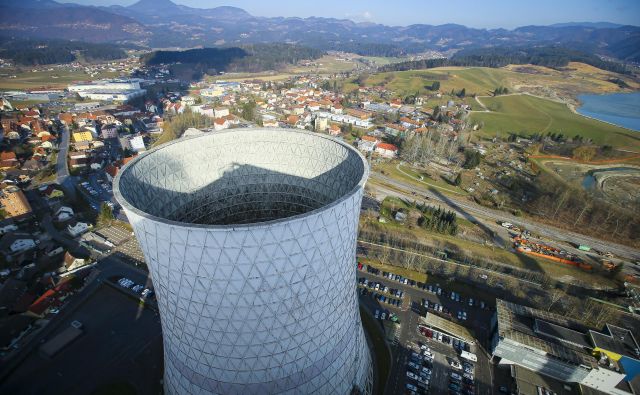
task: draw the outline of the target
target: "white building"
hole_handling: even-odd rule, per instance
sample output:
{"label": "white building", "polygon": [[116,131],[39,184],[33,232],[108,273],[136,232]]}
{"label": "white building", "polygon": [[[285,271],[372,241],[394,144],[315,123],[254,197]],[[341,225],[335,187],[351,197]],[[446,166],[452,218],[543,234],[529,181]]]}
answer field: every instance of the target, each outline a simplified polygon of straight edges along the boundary
{"label": "white building", "polygon": [[30,238],[20,238],[13,241],[13,242],[10,246],[10,251],[12,254],[19,253],[27,251],[36,247],[36,241]]}
{"label": "white building", "polygon": [[381,156],[386,157],[384,158],[392,159],[396,157],[398,152],[398,148],[394,145],[385,143],[380,143],[375,147],[375,152]]}
{"label": "white building", "polygon": [[230,113],[229,114],[229,109],[225,107],[217,107],[213,108],[213,115],[215,118],[219,118],[228,116]]}
{"label": "white building", "polygon": [[7,233],[17,231],[18,229],[18,227],[14,224],[10,224],[0,227],[0,235],[3,235]]}
{"label": "white building", "polygon": [[74,84],[68,86],[68,90],[71,92],[75,92],[79,93],[82,92],[102,90],[105,91],[122,91],[139,90],[141,89],[139,80],[102,80],[88,83],[84,83]]}
{"label": "white building", "polygon": [[141,89],[139,80],[103,80],[89,83],[73,84],[68,86],[68,91],[76,93],[83,98],[101,101],[111,101],[126,102],[137,97],[142,96],[146,93],[146,89]]}
{"label": "white building", "polygon": [[106,125],[101,128],[101,137],[104,139],[117,138],[118,136],[118,128],[114,125]]}
{"label": "white building", "polygon": [[120,143],[123,149],[128,149],[137,152],[143,152],[147,150],[145,146],[143,137],[140,135],[136,135],[134,136],[126,136],[120,138]]}
{"label": "white building", "polygon": [[65,206],[61,206],[57,211],[55,215],[57,221],[62,222],[70,219],[74,217],[74,213],[73,208]]}
{"label": "white building", "polygon": [[376,147],[376,146],[380,141],[374,137],[366,135],[365,134],[358,142],[358,149],[363,152],[369,153],[374,151]]}
{"label": "white building", "polygon": [[218,131],[226,129],[230,128],[229,127],[229,123],[227,119],[223,118],[218,118],[214,120],[214,124],[213,125],[215,130]]}
{"label": "white building", "polygon": [[322,117],[330,119],[331,121],[338,122],[344,124],[349,124],[366,129],[373,127],[375,125],[369,120],[364,120],[360,118],[349,115],[343,114],[335,114],[328,112],[318,111],[313,113],[318,117]]}
{"label": "white building", "polygon": [[72,237],[76,237],[89,230],[92,227],[88,224],[83,222],[78,222],[74,225],[69,225],[67,226],[67,230]]}

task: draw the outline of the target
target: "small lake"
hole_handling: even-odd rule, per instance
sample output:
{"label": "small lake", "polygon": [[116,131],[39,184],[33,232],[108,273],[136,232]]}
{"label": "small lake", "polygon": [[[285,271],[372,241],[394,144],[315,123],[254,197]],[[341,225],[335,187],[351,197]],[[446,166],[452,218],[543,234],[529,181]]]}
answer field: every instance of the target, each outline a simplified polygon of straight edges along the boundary
{"label": "small lake", "polygon": [[579,95],[578,98],[582,104],[576,111],[580,114],[591,117],[620,126],[638,131],[640,131],[640,91],[633,93],[622,93],[599,95]]}

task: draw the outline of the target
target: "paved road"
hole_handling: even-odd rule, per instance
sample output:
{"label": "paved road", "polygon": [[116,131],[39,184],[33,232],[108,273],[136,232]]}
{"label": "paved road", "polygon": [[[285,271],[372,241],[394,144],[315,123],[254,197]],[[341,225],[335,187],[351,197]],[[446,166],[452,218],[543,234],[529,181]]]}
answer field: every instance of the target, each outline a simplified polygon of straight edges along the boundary
{"label": "paved road", "polygon": [[488,219],[494,224],[498,221],[507,221],[524,228],[532,232],[552,239],[590,246],[601,251],[609,251],[620,257],[633,260],[640,259],[640,250],[630,247],[598,239],[533,221],[529,219],[514,216],[506,212],[495,210],[478,205],[467,200],[466,198],[442,194],[436,190],[424,188],[418,188],[412,185],[388,177],[373,171],[371,178],[406,192],[406,193],[382,186],[369,184],[373,188],[385,194],[413,200],[426,196],[430,199],[436,200],[445,204],[462,216],[478,221],[478,219]]}
{"label": "paved road", "polygon": [[56,173],[57,175],[56,180],[58,184],[62,186],[66,194],[75,200],[75,187],[73,179],[70,175],[67,161],[70,138],[70,132],[67,126],[63,126],[60,131],[61,137],[59,144],[59,150],[56,163]]}
{"label": "paved road", "polygon": [[61,140],[59,144],[59,149],[56,166],[57,180],[58,184],[63,184],[69,176],[69,171],[67,162],[67,158],[70,138],[70,132],[67,126],[65,126],[60,130],[61,136]]}

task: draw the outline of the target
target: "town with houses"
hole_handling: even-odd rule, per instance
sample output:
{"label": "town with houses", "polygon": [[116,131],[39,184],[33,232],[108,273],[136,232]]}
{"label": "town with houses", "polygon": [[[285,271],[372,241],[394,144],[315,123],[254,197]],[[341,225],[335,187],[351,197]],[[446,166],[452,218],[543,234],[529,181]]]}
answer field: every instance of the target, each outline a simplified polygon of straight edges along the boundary
{"label": "town with houses", "polygon": [[[67,88],[6,92],[1,102],[0,159],[0,333],[0,362],[19,364],[17,357],[37,333],[45,331],[49,320],[75,302],[73,295],[91,286],[93,278],[116,269],[146,272],[144,257],[123,212],[113,195],[113,182],[120,169],[138,155],[166,141],[236,128],[292,128],[326,134],[355,146],[378,170],[399,157],[403,148],[408,159],[412,140],[431,146],[433,169],[452,186],[461,184],[454,180],[465,159],[465,146],[483,155],[488,153],[483,144],[469,144],[469,103],[437,91],[408,100],[381,86],[361,87],[346,95],[331,83],[343,75],[296,75],[280,81],[255,79],[235,80],[226,76],[194,82],[175,80],[164,66],[145,69],[125,61],[108,66],[94,65],[86,73],[90,76],[109,71],[122,76],[69,83]],[[628,354],[625,349],[638,347],[630,332],[610,325],[608,331],[631,336],[624,342],[605,334],[589,330],[563,319],[499,300],[495,314],[486,306],[474,313],[509,335],[495,338],[495,358],[508,358],[523,377],[536,369],[535,362],[523,361],[531,353],[528,342],[544,349],[552,356],[542,362],[552,364],[565,373],[549,373],[560,381],[573,374],[595,389],[619,383],[623,375],[603,368],[589,374],[584,368],[555,361],[553,355],[567,353],[578,359],[567,343],[576,336],[585,347],[603,350],[601,361],[586,357],[593,366]],[[499,162],[510,170],[500,170],[499,177],[514,172],[531,177],[512,149],[498,146]],[[487,167],[471,170],[473,181],[465,183],[466,192],[484,188],[489,196],[500,192],[486,183],[490,173],[499,171]],[[536,336],[545,337],[545,331],[552,331],[556,337],[566,337],[562,346],[543,343]],[[421,335],[438,337],[435,324],[420,327]],[[402,225],[407,219],[407,211],[394,211],[392,220]],[[442,306],[422,298],[425,309],[442,312]],[[152,299],[152,290],[136,284],[137,293]],[[464,340],[466,331],[456,325],[451,331]],[[376,268],[364,273],[372,285]],[[525,147],[530,141],[520,137],[516,143]],[[466,320],[466,313],[458,313],[459,321]],[[480,303],[470,298],[469,307]],[[39,104],[14,105],[26,101]],[[102,266],[102,274],[91,269]],[[625,388],[615,394],[630,393]]]}
{"label": "town with houses", "polygon": [[[296,76],[284,81],[251,80],[239,82],[223,81],[186,83],[168,78],[166,70],[140,72],[145,78],[130,77],[77,82],[62,90],[7,91],[2,99],[0,169],[4,177],[0,186],[0,259],[3,284],[0,288],[0,304],[7,307],[2,315],[13,322],[2,323],[2,354],[11,353],[12,347],[28,336],[35,320],[57,312],[65,303],[65,299],[81,286],[87,269],[112,251],[134,240],[126,218],[113,198],[111,185],[120,168],[137,155],[151,148],[163,133],[166,122],[185,113],[200,114],[210,120],[208,127],[188,128],[181,137],[217,132],[225,129],[254,126],[305,129],[351,142],[370,159],[381,160],[396,158],[402,138],[423,133],[432,128],[453,141],[459,139],[465,107],[450,102],[441,110],[451,116],[448,123],[438,123],[422,105],[428,98],[420,98],[407,105],[382,88],[361,88],[357,93],[357,101],[331,89],[323,89],[334,76]],[[121,260],[141,264],[143,259],[138,250],[129,255],[121,253]],[[131,65],[124,62],[106,69],[130,74]],[[38,105],[13,107],[12,102],[42,100]],[[250,114],[244,118],[242,108],[250,104]],[[105,67],[93,65],[96,73],[105,71]]]}

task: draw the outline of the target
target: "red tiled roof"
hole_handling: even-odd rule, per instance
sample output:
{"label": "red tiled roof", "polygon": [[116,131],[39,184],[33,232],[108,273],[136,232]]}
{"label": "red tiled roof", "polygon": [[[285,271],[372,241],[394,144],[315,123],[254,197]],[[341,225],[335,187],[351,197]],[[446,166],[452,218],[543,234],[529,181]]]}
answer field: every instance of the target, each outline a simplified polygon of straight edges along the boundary
{"label": "red tiled roof", "polygon": [[379,143],[377,147],[378,149],[382,149],[392,151],[396,151],[399,149],[395,145],[386,143]]}
{"label": "red tiled roof", "polygon": [[0,155],[0,160],[16,160],[16,156],[14,152],[8,151],[10,152],[1,152]]}
{"label": "red tiled roof", "polygon": [[122,161],[122,165],[126,165],[129,161],[133,160],[137,155],[132,155],[134,156],[123,158]]}

